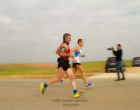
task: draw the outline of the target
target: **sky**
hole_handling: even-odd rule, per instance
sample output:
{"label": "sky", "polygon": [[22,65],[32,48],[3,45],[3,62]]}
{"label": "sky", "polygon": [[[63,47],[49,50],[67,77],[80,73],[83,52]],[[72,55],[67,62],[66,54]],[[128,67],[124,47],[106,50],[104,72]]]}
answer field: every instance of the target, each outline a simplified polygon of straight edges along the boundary
{"label": "sky", "polygon": [[134,57],[140,56],[140,1],[138,0],[73,0],[75,1],[69,0],[0,0],[0,64],[15,63],[56,63],[57,57],[58,57],[55,52],[62,42],[63,34],[66,33],[70,33],[72,38],[70,45],[71,49],[77,46],[77,40],[80,38],[84,40],[84,44],[83,51],[86,55],[86,58],[81,58],[82,62],[101,61],[105,61],[109,57],[113,56],[112,52],[107,50],[110,46],[115,48],[118,43],[122,45],[123,53],[123,60],[130,60]]}

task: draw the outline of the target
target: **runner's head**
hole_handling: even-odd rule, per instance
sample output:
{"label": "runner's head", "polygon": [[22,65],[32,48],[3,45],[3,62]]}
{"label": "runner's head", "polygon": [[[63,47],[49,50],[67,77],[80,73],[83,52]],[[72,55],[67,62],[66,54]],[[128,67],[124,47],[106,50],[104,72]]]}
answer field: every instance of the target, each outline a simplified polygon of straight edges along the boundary
{"label": "runner's head", "polygon": [[63,36],[63,41],[69,44],[71,40],[71,35],[69,33],[65,33]]}
{"label": "runner's head", "polygon": [[79,46],[83,47],[84,43],[83,39],[78,39],[77,43],[78,43]]}

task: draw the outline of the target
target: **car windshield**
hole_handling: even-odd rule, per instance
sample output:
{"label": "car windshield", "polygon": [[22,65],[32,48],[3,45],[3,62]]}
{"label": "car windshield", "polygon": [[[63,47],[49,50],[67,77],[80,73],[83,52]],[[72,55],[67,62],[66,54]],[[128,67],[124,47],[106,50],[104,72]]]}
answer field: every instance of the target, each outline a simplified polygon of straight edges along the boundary
{"label": "car windshield", "polygon": [[108,62],[116,62],[116,58],[114,57],[110,58],[109,57]]}

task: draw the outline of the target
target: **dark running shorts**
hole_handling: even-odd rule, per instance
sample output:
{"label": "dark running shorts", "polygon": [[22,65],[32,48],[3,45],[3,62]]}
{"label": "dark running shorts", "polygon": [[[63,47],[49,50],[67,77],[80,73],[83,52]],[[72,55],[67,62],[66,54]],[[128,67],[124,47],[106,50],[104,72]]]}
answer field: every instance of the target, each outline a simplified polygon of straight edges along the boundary
{"label": "dark running shorts", "polygon": [[73,63],[73,68],[76,68],[76,65],[82,65],[79,63]]}
{"label": "dark running shorts", "polygon": [[69,70],[70,66],[69,61],[61,60],[63,59],[58,58],[57,63],[58,61],[58,70],[61,66],[65,72],[66,71],[67,71],[68,68]]}

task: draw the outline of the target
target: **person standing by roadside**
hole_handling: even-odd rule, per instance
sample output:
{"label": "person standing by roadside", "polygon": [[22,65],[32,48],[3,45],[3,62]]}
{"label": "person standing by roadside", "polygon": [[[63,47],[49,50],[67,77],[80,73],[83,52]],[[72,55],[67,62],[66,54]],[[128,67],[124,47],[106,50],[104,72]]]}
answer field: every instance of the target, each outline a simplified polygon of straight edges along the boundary
{"label": "person standing by roadside", "polygon": [[[114,51],[114,49],[112,47],[111,50],[116,57],[116,70],[118,77],[119,78],[114,81],[126,80],[125,79],[125,77],[124,72],[122,68],[122,57],[123,51],[122,53],[121,45],[119,44],[117,44],[116,49],[117,47],[117,51]],[[120,74],[119,74],[121,71],[122,75],[123,78],[120,78]]]}

